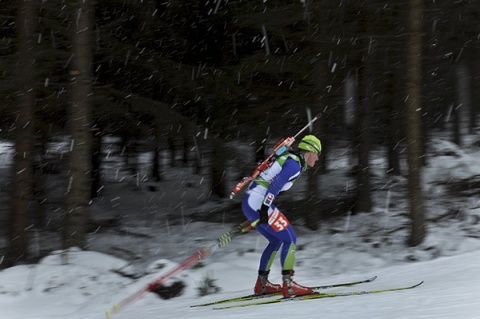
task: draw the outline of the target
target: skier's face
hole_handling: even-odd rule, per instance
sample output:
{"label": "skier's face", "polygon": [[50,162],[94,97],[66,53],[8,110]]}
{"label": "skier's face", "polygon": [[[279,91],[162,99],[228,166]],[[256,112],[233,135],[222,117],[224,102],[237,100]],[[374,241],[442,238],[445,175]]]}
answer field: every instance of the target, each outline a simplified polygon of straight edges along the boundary
{"label": "skier's face", "polygon": [[318,159],[319,158],[317,153],[311,152],[306,152],[305,154],[305,158],[306,162],[309,167],[313,167]]}

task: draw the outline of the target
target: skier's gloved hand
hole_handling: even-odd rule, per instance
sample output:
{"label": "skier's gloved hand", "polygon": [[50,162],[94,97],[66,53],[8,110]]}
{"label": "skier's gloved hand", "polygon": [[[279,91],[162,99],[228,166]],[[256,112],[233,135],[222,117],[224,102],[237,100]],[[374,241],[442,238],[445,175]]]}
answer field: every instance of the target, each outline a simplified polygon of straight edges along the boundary
{"label": "skier's gloved hand", "polygon": [[259,216],[259,224],[268,224],[268,211],[269,207],[263,204],[260,210],[258,210]]}

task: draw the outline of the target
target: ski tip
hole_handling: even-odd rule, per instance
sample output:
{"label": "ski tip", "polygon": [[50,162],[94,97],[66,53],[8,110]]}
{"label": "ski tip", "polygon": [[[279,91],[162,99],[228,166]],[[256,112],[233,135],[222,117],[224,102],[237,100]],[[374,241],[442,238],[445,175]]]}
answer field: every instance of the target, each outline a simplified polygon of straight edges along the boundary
{"label": "ski tip", "polygon": [[417,287],[423,284],[425,282],[423,281],[420,282],[413,286],[413,287]]}
{"label": "ski tip", "polygon": [[377,279],[378,276],[374,276],[366,280],[366,282],[371,282]]}

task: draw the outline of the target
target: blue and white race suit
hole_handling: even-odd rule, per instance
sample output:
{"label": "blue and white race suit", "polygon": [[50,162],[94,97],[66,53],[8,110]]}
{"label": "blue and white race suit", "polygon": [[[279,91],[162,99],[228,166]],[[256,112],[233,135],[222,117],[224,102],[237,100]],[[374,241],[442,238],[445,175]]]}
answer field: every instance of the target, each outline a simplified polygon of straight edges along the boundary
{"label": "blue and white race suit", "polygon": [[258,212],[263,204],[270,207],[268,211],[269,219],[269,224],[257,224],[256,229],[270,242],[261,255],[259,270],[265,271],[269,271],[277,253],[282,247],[280,262],[283,270],[292,270],[294,265],[295,257],[296,235],[291,225],[286,217],[277,208],[273,202],[279,193],[287,190],[291,188],[294,182],[306,168],[304,159],[302,154],[287,153],[279,157],[273,164],[260,174],[256,180],[251,183],[242,202],[242,209],[246,217],[252,222],[260,218]]}

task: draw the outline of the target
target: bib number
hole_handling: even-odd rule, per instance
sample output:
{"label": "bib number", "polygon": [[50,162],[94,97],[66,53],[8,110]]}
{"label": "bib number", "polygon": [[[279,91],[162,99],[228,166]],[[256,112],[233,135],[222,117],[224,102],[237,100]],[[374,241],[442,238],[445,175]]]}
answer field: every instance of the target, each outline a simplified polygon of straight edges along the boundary
{"label": "bib number", "polygon": [[276,208],[275,208],[273,212],[270,214],[269,219],[268,221],[270,226],[277,232],[285,230],[289,225],[289,221],[288,220],[283,213]]}

